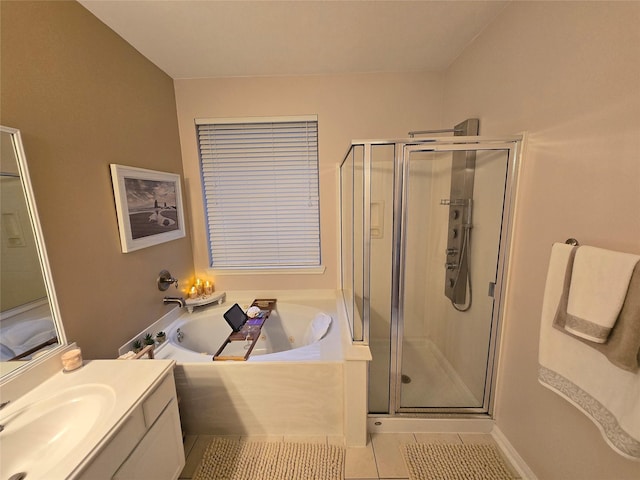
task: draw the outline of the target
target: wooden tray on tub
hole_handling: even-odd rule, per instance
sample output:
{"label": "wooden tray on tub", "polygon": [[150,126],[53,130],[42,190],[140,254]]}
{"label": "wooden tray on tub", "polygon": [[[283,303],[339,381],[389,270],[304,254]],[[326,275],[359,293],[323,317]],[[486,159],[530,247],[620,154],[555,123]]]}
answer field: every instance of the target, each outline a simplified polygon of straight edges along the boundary
{"label": "wooden tray on tub", "polygon": [[273,310],[276,308],[277,299],[255,299],[251,305],[259,308],[264,312],[261,318],[249,319],[239,331],[231,333],[213,356],[212,361],[246,361],[249,357],[254,347],[261,335],[261,329]]}

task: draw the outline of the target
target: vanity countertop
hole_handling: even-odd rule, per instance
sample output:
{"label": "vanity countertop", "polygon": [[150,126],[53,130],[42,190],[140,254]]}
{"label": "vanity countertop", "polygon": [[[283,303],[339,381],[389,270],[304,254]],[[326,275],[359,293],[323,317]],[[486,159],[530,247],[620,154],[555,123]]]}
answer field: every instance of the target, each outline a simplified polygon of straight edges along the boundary
{"label": "vanity countertop", "polygon": [[[11,422],[20,417],[20,411],[29,412],[34,407],[40,417],[62,415],[70,427],[76,428],[78,423],[83,421],[82,410],[88,406],[82,402],[92,402],[89,407],[92,424],[79,432],[83,439],[62,455],[55,455],[55,448],[39,449],[36,441],[27,448],[20,451],[16,456],[20,458],[19,471],[26,471],[29,478],[74,478],[110,440],[142,398],[152,391],[158,381],[173,369],[175,362],[171,360],[86,360],[81,368],[69,372],[59,371],[25,394],[14,400],[2,410],[0,416],[7,424],[2,436],[5,441],[11,442],[10,432]],[[61,393],[70,392],[64,401],[65,409],[57,410],[46,403],[51,399],[51,405],[58,405],[56,398],[60,397]],[[96,408],[100,412],[96,420]]]}

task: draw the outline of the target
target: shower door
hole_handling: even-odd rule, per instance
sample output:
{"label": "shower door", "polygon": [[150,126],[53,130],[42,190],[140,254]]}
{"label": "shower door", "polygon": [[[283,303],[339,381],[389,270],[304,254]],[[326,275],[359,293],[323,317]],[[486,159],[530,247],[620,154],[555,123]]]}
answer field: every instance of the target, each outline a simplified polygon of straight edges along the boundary
{"label": "shower door", "polygon": [[515,180],[521,137],[492,138],[473,136],[455,136],[443,138],[359,141],[352,144],[340,167],[342,262],[341,286],[353,342],[368,345],[372,355],[368,377],[368,412],[373,415],[458,414],[491,414],[495,359],[502,311],[502,293],[508,255]]}
{"label": "shower door", "polygon": [[502,287],[508,218],[509,165],[514,156],[514,146],[478,142],[472,145],[459,144],[403,145],[403,155],[397,159],[395,200],[399,213],[396,218],[396,248],[393,274],[398,280],[396,284],[397,308],[392,310],[391,355],[395,367],[390,375],[389,413],[433,412],[438,413],[490,413],[492,375],[499,320],[499,296]]}

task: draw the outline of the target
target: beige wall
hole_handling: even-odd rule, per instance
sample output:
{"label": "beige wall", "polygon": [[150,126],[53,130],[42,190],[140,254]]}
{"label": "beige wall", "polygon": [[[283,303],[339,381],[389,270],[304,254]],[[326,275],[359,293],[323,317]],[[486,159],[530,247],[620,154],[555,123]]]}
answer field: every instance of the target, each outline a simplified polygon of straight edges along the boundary
{"label": "beige wall", "polygon": [[512,268],[498,390],[497,424],[540,479],[640,479],[640,463],[627,460],[610,450],[591,421],[563,399],[537,384],[538,333],[544,284],[551,245],[573,236],[583,243],[640,254],[640,58],[640,2],[515,2],[502,13],[445,73],[444,124],[469,116],[479,116],[482,134],[506,134],[528,131],[528,143],[522,169]]}
{"label": "beige wall", "polygon": [[464,52],[444,75],[444,110],[440,75],[426,73],[224,79],[176,81],[177,118],[172,81],[75,2],[2,2],[1,34],[2,94],[0,109],[1,123],[22,131],[68,338],[79,343],[88,358],[113,356],[118,345],[166,311],[154,281],[160,269],[167,268],[186,285],[192,275],[192,253],[188,238],[126,254],[121,254],[108,163],[115,163],[181,173],[178,126],[182,143],[187,209],[193,217],[195,267],[202,274],[207,264],[193,119],[198,117],[318,114],[320,123],[321,219],[324,276],[217,277],[217,289],[298,288],[336,288],[338,255],[336,168],[352,138],[405,137],[408,130],[437,127],[478,115],[482,134],[529,133],[522,174],[498,397],[497,422],[540,479],[569,479],[638,478],[640,465],[623,459],[608,448],[591,422],[568,403],[540,386],[536,379],[538,329],[546,267],[551,244],[573,236],[586,244],[639,253],[640,171],[640,3],[514,3]]}
{"label": "beige wall", "polygon": [[188,237],[126,254],[121,253],[109,166],[114,163],[182,174],[173,81],[76,2],[11,2],[1,1],[1,123],[21,130],[66,332],[69,339],[78,343],[86,358],[114,358],[119,346],[169,310],[161,301],[163,294],[156,286],[157,272],[166,267],[186,285],[192,273],[192,253]]}
{"label": "beige wall", "polygon": [[[208,259],[194,122],[194,118],[264,116],[317,114],[319,122],[319,141],[321,234],[322,262],[327,269],[323,275],[268,275],[216,276],[216,289],[221,290],[278,288],[289,289],[316,288],[337,288],[339,253],[337,169],[352,139],[406,137],[408,131],[440,127],[441,84],[439,75],[426,73],[400,74],[377,74],[287,77],[269,77],[181,80],[175,80],[177,107],[185,175],[193,222],[193,236],[194,260],[196,271],[203,275],[207,269]],[[259,180],[248,175],[247,184],[259,185]]]}

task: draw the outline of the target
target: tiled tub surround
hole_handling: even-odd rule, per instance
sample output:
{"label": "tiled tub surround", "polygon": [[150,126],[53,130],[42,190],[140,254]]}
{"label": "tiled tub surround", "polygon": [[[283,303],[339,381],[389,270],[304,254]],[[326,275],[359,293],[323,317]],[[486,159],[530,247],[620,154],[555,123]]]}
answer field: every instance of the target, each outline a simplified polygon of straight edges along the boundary
{"label": "tiled tub surround", "polygon": [[[156,349],[156,358],[169,358],[177,361],[175,372],[183,428],[188,435],[327,435],[344,437],[348,445],[364,445],[366,441],[366,366],[370,356],[368,347],[350,345],[350,336],[341,301],[335,291],[275,292],[227,292],[226,302],[222,306],[199,309],[193,313],[169,314],[147,329],[153,333],[163,329],[170,339]],[[183,349],[174,340],[178,327],[191,319],[198,322],[204,316],[211,315],[213,342],[206,349],[208,353],[215,352],[230,331],[221,314],[237,302],[244,309],[256,298],[277,298],[289,314],[292,304],[314,309],[332,316],[333,322],[325,337],[316,343],[280,353],[252,356],[249,361],[212,361],[210,356]],[[288,319],[283,315],[283,324]],[[185,332],[190,332],[187,324]]]}

